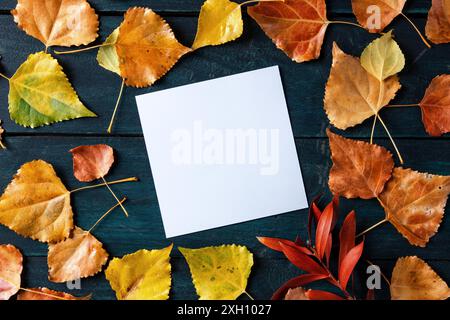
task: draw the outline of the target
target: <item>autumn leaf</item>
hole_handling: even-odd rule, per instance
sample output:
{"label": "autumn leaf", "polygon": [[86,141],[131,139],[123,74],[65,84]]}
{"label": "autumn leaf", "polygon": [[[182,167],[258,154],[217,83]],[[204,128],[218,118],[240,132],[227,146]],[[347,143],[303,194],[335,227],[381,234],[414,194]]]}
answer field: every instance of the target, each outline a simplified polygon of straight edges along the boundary
{"label": "autumn leaf", "polygon": [[103,177],[107,175],[114,161],[114,155],[113,150],[110,146],[103,144],[97,145],[81,146],[71,149],[70,151],[73,157],[73,168],[75,177],[82,182],[89,182]]}
{"label": "autumn leaf", "polygon": [[214,45],[219,45],[239,38],[243,32],[243,23],[242,18],[241,5],[227,0],[206,0],[201,9],[198,24],[197,33],[192,47],[194,50],[205,46]]}
{"label": "autumn leaf", "polygon": [[386,212],[386,219],[413,245],[425,247],[430,238],[436,233],[442,220],[448,195],[450,192],[450,177],[417,172],[410,169],[395,168],[393,172],[393,177],[387,184],[384,190],[380,195],[380,201]]}
{"label": "autumn leaf", "polygon": [[306,291],[305,289],[301,287],[296,287],[298,288],[289,289],[286,294],[284,298],[284,300],[309,300],[307,296],[306,295]]}
{"label": "autumn leaf", "polygon": [[441,75],[434,78],[427,89],[423,98],[419,105],[422,112],[422,119],[427,133],[433,136],[439,136],[450,131],[450,77],[449,73],[444,75]]}
{"label": "autumn leaf", "polygon": [[244,246],[240,246],[234,245],[226,245],[211,247],[206,247],[197,249],[179,248],[186,260],[189,266],[195,288],[200,300],[235,300],[241,295],[246,292],[247,283],[253,264],[253,254]]}
{"label": "autumn leaf", "polygon": [[97,55],[97,60],[100,66],[122,77],[120,71],[120,67],[119,58],[117,54],[116,47],[117,39],[119,35],[119,29],[121,28],[116,28],[107,38],[104,43],[100,48]]}
{"label": "autumn leaf", "polygon": [[18,249],[11,245],[0,245],[0,300],[8,300],[12,296],[18,292],[21,284],[21,275],[23,267],[22,265],[23,259],[22,255]]}
{"label": "autumn leaf", "polygon": [[72,119],[83,117],[95,117],[96,115],[85,107],[80,101],[76,93],[72,87],[58,62],[48,54],[40,51],[39,53],[31,54],[25,62],[21,65],[12,78],[8,79],[10,84],[9,101],[9,110],[11,118],[18,124],[23,126],[32,128]]}
{"label": "autumn leaf", "polygon": [[383,81],[379,81],[362,67],[358,58],[345,54],[335,43],[333,46],[333,61],[325,92],[324,107],[330,122],[336,127],[343,130],[361,123],[365,120],[377,114],[383,106],[387,105],[394,97],[401,86],[396,75]]}
{"label": "autumn leaf", "polygon": [[286,1],[265,2],[261,1],[258,5],[248,8],[248,13],[261,27],[268,37],[270,37],[277,47],[282,50],[292,59],[297,62],[302,62],[316,59],[320,56],[320,52],[326,30],[329,23],[326,17],[326,5],[324,0],[315,0],[311,1],[301,0],[284,0]]}
{"label": "autumn leaf", "polygon": [[2,135],[4,132],[4,130],[1,125],[2,121],[0,119],[0,148],[5,149],[6,149],[6,147],[2,142]]}
{"label": "autumn leaf", "polygon": [[18,0],[17,7],[11,12],[17,25],[29,35],[41,41],[46,47],[55,46],[76,46],[89,44],[97,38],[97,33],[99,24],[98,17],[93,9],[86,0]]}
{"label": "autumn leaf", "polygon": [[56,174],[52,166],[47,162],[40,160],[34,160],[23,165],[19,170],[0,198],[0,223],[21,235],[43,242],[56,242],[61,241],[68,237],[73,227],[73,214],[70,202],[70,193],[63,184]]}
{"label": "autumn leaf", "polygon": [[386,182],[390,179],[394,165],[391,153],[383,147],[361,141],[357,141],[345,138],[333,133],[328,128],[327,132],[330,142],[331,156],[333,163],[329,176],[329,187],[333,194],[343,196],[347,198],[360,198],[365,199],[376,198],[382,191]]}
{"label": "autumn leaf", "polygon": [[359,24],[365,28],[370,32],[375,33],[381,32],[385,27],[391,23],[393,19],[401,13],[406,2],[406,0],[352,0],[352,8]]}
{"label": "autumn leaf", "polygon": [[119,300],[168,300],[171,283],[171,266],[169,262],[171,252],[173,244],[163,249],[157,250],[140,250],[132,254],[126,255],[121,258],[114,258],[109,264],[105,272],[106,277]]}
{"label": "autumn leaf", "polygon": [[398,259],[392,274],[390,289],[392,300],[444,300],[450,297],[450,289],[446,283],[425,261],[415,256],[407,256]]}
{"label": "autumn leaf", "polygon": [[437,44],[446,43],[450,42],[450,0],[432,0],[432,5],[429,11],[426,25],[425,29],[426,35],[433,43]]}
{"label": "autumn leaf", "polygon": [[26,291],[22,290],[17,296],[17,300],[89,300],[91,296],[81,297],[76,297],[70,294],[63,292],[56,291],[43,287],[41,288],[37,288],[25,289]]}
{"label": "autumn leaf", "polygon": [[49,280],[55,282],[64,282],[71,281],[92,276],[101,271],[103,265],[107,262],[108,254],[103,247],[101,242],[96,239],[90,232],[75,227],[72,236],[58,243],[49,245],[48,256]]}

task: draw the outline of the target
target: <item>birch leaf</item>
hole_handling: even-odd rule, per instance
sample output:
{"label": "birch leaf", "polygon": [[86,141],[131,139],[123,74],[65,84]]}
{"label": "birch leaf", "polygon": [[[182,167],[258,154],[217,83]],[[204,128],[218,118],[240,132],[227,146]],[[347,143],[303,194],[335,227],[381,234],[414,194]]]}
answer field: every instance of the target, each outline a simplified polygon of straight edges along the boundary
{"label": "birch leaf", "polygon": [[53,290],[43,287],[41,288],[31,288],[26,291],[22,291],[18,294],[17,299],[18,300],[73,300],[89,300],[92,296],[80,297],[76,297],[70,294]]}
{"label": "birch leaf", "polygon": [[432,5],[429,11],[426,25],[425,29],[426,35],[433,43],[438,44],[446,43],[450,42],[450,0],[432,0]]}
{"label": "birch leaf", "polygon": [[70,150],[73,157],[73,169],[75,177],[82,182],[89,182],[98,179],[107,175],[114,161],[114,152],[112,147],[104,144],[97,144],[99,145],[80,146]]}
{"label": "birch leaf", "polygon": [[119,28],[116,28],[107,38],[104,43],[105,45],[101,47],[98,52],[97,59],[100,66],[120,76],[121,76],[119,62],[119,58],[117,54],[116,47],[117,39],[119,35]]}
{"label": "birch leaf", "polygon": [[358,23],[372,33],[377,33],[382,31],[385,27],[391,23],[393,19],[401,13],[406,2],[406,0],[352,0],[352,9],[358,21]]}
{"label": "birch leaf", "polygon": [[8,300],[12,296],[17,293],[20,287],[21,283],[21,275],[23,267],[23,259],[22,255],[18,249],[11,245],[0,245],[0,300]]}

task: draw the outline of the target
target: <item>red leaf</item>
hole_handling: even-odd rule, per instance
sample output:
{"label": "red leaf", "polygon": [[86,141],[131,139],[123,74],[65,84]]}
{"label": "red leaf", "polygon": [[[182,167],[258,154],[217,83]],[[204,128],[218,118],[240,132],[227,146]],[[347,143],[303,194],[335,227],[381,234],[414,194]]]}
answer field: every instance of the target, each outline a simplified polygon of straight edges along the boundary
{"label": "red leaf", "polygon": [[343,260],[348,253],[355,245],[356,224],[355,217],[355,212],[351,211],[346,217],[342,225],[339,236],[340,241],[339,262],[338,266],[340,270],[340,268]]}
{"label": "red leaf", "polygon": [[300,246],[300,245],[295,242],[288,240],[278,238],[262,237],[257,237],[257,240],[264,245],[269,248],[276,251],[283,252],[283,250],[281,246],[281,243],[286,245],[289,246],[294,247],[300,251],[308,255],[311,255],[312,253],[310,250],[305,247]]}
{"label": "red leaf", "polygon": [[325,291],[319,290],[309,290],[304,294],[311,300],[345,300],[344,298],[333,293]]}
{"label": "red leaf", "polygon": [[339,270],[339,279],[340,283],[343,288],[346,288],[349,279],[354,269],[362,254],[364,245],[364,241],[362,241],[362,242],[350,250],[343,260]]}
{"label": "red leaf", "polygon": [[331,250],[332,248],[332,234],[330,234],[328,238],[325,252],[325,256],[327,263],[328,265],[330,261]]}
{"label": "red leaf", "polygon": [[308,236],[310,243],[312,239],[312,229],[313,217],[314,217],[316,222],[318,221],[322,213],[318,207],[316,203],[321,197],[321,195],[320,195],[316,197],[312,202],[309,209],[308,220]]}
{"label": "red leaf", "polygon": [[283,252],[290,262],[300,269],[306,272],[313,274],[324,274],[328,275],[327,271],[317,262],[311,257],[300,250],[296,247],[286,245],[280,242]]}
{"label": "red leaf", "polygon": [[322,259],[325,253],[328,242],[328,239],[330,235],[333,222],[334,218],[334,201],[330,202],[322,213],[318,221],[316,231],[316,237],[315,241],[316,243],[316,247],[319,259]]}
{"label": "red leaf", "polygon": [[289,289],[304,286],[315,281],[321,280],[326,278],[329,276],[322,274],[304,274],[289,280],[278,289],[273,295],[271,299],[274,300],[279,300],[283,299]]}

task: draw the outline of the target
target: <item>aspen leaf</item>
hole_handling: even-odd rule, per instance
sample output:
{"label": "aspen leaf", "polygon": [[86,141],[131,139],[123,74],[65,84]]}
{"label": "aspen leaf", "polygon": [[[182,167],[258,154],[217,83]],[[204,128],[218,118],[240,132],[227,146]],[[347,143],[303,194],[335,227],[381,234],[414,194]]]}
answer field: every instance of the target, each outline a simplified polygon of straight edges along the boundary
{"label": "aspen leaf", "polygon": [[105,272],[106,277],[119,300],[168,300],[171,283],[171,266],[169,260],[173,244],[163,249],[157,250],[140,250],[134,253],[125,256],[121,258],[114,258],[109,264]]}
{"label": "aspen leaf", "polygon": [[4,130],[1,125],[2,121],[0,119],[0,148],[4,149],[6,148],[2,141],[2,135],[4,132]]}
{"label": "aspen leaf", "polygon": [[392,300],[444,300],[450,297],[450,289],[444,280],[423,260],[415,256],[406,256],[398,259],[393,270],[390,287],[391,297]]}
{"label": "aspen leaf", "polygon": [[117,54],[116,47],[117,40],[119,33],[119,28],[116,28],[106,39],[103,46],[98,50],[97,60],[100,66],[120,76],[121,76],[119,62],[119,58]]}
{"label": "aspen leaf", "polygon": [[226,0],[206,0],[201,8],[198,25],[197,33],[192,48],[195,49],[210,45],[219,45],[239,38],[243,32],[243,25],[241,7],[239,4]]}
{"label": "aspen leaf", "polygon": [[245,292],[249,275],[253,264],[253,254],[244,246],[238,246],[234,245],[225,245],[213,247],[206,247],[197,249],[179,248],[186,260],[189,266],[195,288],[200,300],[232,300],[236,299]]}
{"label": "aspen leaf", "polygon": [[8,300],[12,296],[17,293],[20,287],[21,283],[21,278],[23,258],[19,250],[13,246],[8,244],[9,245],[0,245],[0,300]]}
{"label": "aspen leaf", "polygon": [[11,118],[18,124],[27,127],[33,128],[58,122],[83,117],[95,117],[96,115],[85,107],[80,101],[76,93],[72,87],[58,62],[50,55],[43,52],[40,52],[35,54],[31,54],[28,58],[19,68],[11,79],[9,79],[10,84],[9,101],[9,110]]}
{"label": "aspen leaf", "polygon": [[92,296],[80,297],[76,297],[70,294],[63,292],[56,291],[43,287],[41,288],[35,288],[27,289],[27,291],[22,291],[17,295],[17,300],[89,300]]}
{"label": "aspen leaf", "polygon": [[450,131],[450,74],[446,74],[435,77],[430,84],[426,91],[423,99],[419,104],[422,114],[422,121],[428,134],[435,136],[439,136]]}
{"label": "aspen leaf", "polygon": [[364,69],[380,81],[383,81],[391,76],[395,75],[403,69],[405,65],[405,58],[399,46],[392,37],[392,31],[389,32],[371,42],[364,50],[361,55],[361,64]]}
{"label": "aspen leaf", "polygon": [[103,265],[107,262],[108,254],[100,242],[89,232],[76,227],[74,228],[72,236],[58,243],[49,245],[48,256],[49,280],[55,282],[62,282],[71,281],[92,276],[101,271]]}
{"label": "aspen leaf", "polygon": [[433,43],[437,44],[446,43],[450,42],[450,0],[432,0],[432,5],[429,11],[426,25],[425,29],[426,35]]}
{"label": "aspen leaf", "polygon": [[248,8],[248,13],[258,24],[279,49],[283,50],[290,58],[297,62],[302,62],[316,59],[320,56],[320,52],[327,27],[329,23],[326,16],[326,5],[324,0],[285,0],[284,2],[278,1],[271,2],[261,1],[258,5]]}
{"label": "aspen leaf", "polygon": [[386,185],[385,189],[380,195],[380,200],[386,212],[386,219],[413,245],[425,247],[430,238],[436,233],[443,217],[447,198],[450,192],[450,177],[417,172],[410,169],[395,168],[393,172],[393,177]]}
{"label": "aspen leaf", "polygon": [[17,7],[12,12],[15,21],[21,29],[31,36],[41,41],[46,47],[55,46],[76,46],[89,44],[97,38],[97,33],[99,24],[98,17],[93,9],[86,0],[18,0]]}
{"label": "aspen leaf", "polygon": [[17,173],[0,198],[0,223],[21,235],[43,242],[57,242],[67,238],[73,227],[73,214],[70,202],[70,193],[57,176],[52,166],[47,162],[40,160],[34,160],[21,166]]}
{"label": "aspen leaf", "polygon": [[385,27],[391,23],[393,19],[401,13],[406,2],[406,0],[352,0],[352,9],[358,21],[358,23],[372,33],[377,33],[382,31]]}
{"label": "aspen leaf", "polygon": [[103,144],[98,145],[80,146],[70,150],[73,157],[73,168],[75,177],[80,181],[85,182],[89,182],[106,176],[114,162],[114,154],[113,150],[110,146]]}
{"label": "aspen leaf", "polygon": [[344,53],[335,43],[333,46],[333,61],[328,81],[327,81],[324,100],[324,108],[331,123],[336,127],[343,130],[361,123],[365,120],[379,112],[381,108],[389,103],[394,97],[401,86],[396,75],[383,81],[379,81],[362,67],[358,58],[352,56]]}
{"label": "aspen leaf", "polygon": [[329,177],[329,187],[333,194],[343,196],[347,198],[358,198],[368,199],[377,197],[382,191],[386,182],[390,179],[394,165],[391,153],[383,147],[376,145],[344,138],[327,130],[327,134],[330,142],[331,156],[333,163]]}
{"label": "aspen leaf", "polygon": [[127,85],[137,87],[146,87],[151,85],[171,69],[181,56],[192,50],[180,44],[175,37],[169,25],[158,15],[148,8],[130,8],[126,13],[124,20],[120,27],[115,47],[119,58],[120,74],[124,78]]}

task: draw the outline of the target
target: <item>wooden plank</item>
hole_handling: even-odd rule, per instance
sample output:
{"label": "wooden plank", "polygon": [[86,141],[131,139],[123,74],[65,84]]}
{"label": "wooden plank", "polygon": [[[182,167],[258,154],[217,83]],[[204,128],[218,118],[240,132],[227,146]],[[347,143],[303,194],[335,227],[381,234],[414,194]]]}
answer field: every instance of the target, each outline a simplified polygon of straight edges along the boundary
{"label": "wooden plank", "polygon": [[[107,248],[116,257],[143,247],[155,247],[168,245],[172,241],[181,246],[197,247],[227,243],[239,243],[248,246],[259,258],[272,257],[279,257],[279,254],[264,248],[257,242],[255,236],[271,236],[293,239],[298,235],[306,237],[307,210],[285,214],[166,240],[143,139],[139,137],[133,138],[44,137],[14,137],[7,140],[9,151],[0,151],[0,160],[2,168],[0,172],[0,186],[3,190],[22,163],[35,159],[43,159],[53,164],[58,174],[70,190],[85,185],[76,181],[72,173],[72,160],[68,150],[79,145],[85,144],[108,143],[116,149],[116,164],[107,179],[110,180],[132,176],[137,176],[142,180],[138,183],[121,184],[113,187],[119,196],[126,195],[129,199],[126,205],[130,213],[128,219],[118,210],[106,219],[93,233],[104,242]],[[450,250],[449,232],[450,222],[447,216],[443,221],[436,236],[432,238],[426,250],[410,246],[406,240],[389,224],[375,230],[366,237],[367,256],[373,258],[389,259],[402,254],[419,255],[428,259],[448,259]],[[297,139],[297,146],[308,198],[311,199],[327,190],[327,179],[330,166],[328,143],[325,139]],[[450,175],[450,150],[447,146],[447,141],[432,140],[425,143],[417,140],[399,139],[399,146],[406,160],[406,167],[437,174]],[[76,224],[84,228],[89,228],[115,202],[105,188],[80,192],[72,196],[75,213]],[[384,218],[384,212],[375,200],[342,200],[341,216],[355,208],[358,215],[358,229],[363,230]],[[21,237],[1,225],[0,230],[0,243],[11,243],[25,249],[28,256],[41,256],[46,254],[47,249],[46,245]],[[379,140],[381,144],[389,146],[389,141]]]}
{"label": "wooden plank", "polygon": [[[330,28],[319,60],[301,64],[294,63],[281,51],[277,49],[253,21],[246,19],[246,30],[242,38],[237,41],[218,47],[205,48],[186,56],[162,79],[151,88],[142,89],[126,88],[113,133],[121,135],[142,134],[134,97],[137,95],[256,69],[273,65],[280,66],[294,133],[296,137],[324,137],[328,120],[323,110],[324,87],[329,74],[331,59],[330,50],[334,39],[345,51],[358,56],[363,49],[375,36],[351,26],[334,25]],[[120,80],[116,75],[99,67],[95,59],[96,51],[57,57],[83,101],[86,105],[98,114],[100,118],[82,119],[65,122],[36,129],[28,129],[18,126],[9,119],[7,108],[8,82],[0,78],[0,109],[0,119],[4,120],[5,128],[9,134],[23,133],[36,134],[61,133],[70,134],[75,132],[79,134],[105,134],[118,93]],[[418,103],[421,99],[425,89],[434,76],[444,73],[449,73],[448,54],[449,45],[434,46],[431,50],[427,50],[406,22],[400,21],[393,25],[398,40],[406,55],[407,67],[400,75],[403,86],[394,103]],[[43,49],[42,44],[20,31],[9,16],[2,15],[0,19],[0,53],[2,57],[0,71],[11,76],[29,54]],[[427,137],[422,125],[419,108],[388,109],[381,113],[393,135],[403,137]],[[182,43],[189,45],[193,40],[197,23],[195,17],[169,17],[168,21]],[[121,17],[103,17],[101,31],[102,39],[120,24]],[[348,135],[366,137],[370,134],[371,120],[367,120],[362,124],[346,131]],[[385,136],[381,126],[377,127],[376,136]],[[416,19],[422,30],[425,19]]]}
{"label": "wooden plank", "polygon": [[[142,6],[151,8],[156,11],[163,12],[179,13],[188,12],[188,13],[195,12],[193,13],[199,12],[200,8],[204,1],[205,0],[192,0],[188,1],[182,0],[167,0],[163,1],[157,0],[140,0],[124,1],[102,0],[88,0],[98,12],[105,12],[109,13],[116,12],[125,12],[129,7],[138,6]],[[327,3],[328,12],[335,13],[342,13],[351,14],[351,1],[349,0],[344,1],[340,0],[328,0]],[[408,1],[405,10],[406,13],[422,14],[427,12],[430,6],[430,0],[415,0],[413,1]],[[0,4],[0,10],[10,10],[16,6],[17,0],[3,0]],[[245,1],[234,1],[239,3]]]}

